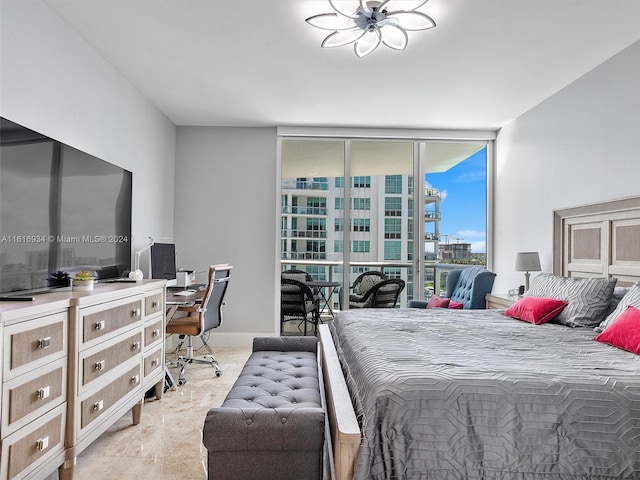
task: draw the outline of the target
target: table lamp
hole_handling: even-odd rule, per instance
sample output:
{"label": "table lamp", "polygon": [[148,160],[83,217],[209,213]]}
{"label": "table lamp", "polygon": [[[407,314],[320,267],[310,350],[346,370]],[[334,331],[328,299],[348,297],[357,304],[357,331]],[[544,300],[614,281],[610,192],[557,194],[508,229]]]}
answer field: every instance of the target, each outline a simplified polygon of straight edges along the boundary
{"label": "table lamp", "polygon": [[525,271],[525,292],[529,290],[529,286],[530,272],[541,271],[541,266],[538,252],[517,252],[515,258],[515,264],[514,271]]}

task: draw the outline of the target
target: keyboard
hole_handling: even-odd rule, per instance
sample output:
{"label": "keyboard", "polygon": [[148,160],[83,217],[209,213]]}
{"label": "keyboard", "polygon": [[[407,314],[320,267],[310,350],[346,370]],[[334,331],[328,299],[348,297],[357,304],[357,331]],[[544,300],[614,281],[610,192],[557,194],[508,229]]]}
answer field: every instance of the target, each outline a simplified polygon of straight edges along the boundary
{"label": "keyboard", "polygon": [[172,295],[179,296],[188,296],[197,293],[197,290],[191,289],[187,290],[184,290],[171,292]]}

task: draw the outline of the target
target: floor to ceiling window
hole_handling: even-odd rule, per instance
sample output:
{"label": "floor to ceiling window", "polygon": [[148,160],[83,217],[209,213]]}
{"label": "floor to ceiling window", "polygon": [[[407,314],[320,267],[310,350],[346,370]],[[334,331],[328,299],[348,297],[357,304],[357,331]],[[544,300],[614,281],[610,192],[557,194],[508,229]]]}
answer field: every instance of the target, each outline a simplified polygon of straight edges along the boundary
{"label": "floor to ceiling window", "polygon": [[[487,214],[487,140],[473,141],[434,141],[419,139],[305,138],[282,135],[281,140],[281,269],[296,268],[305,270],[318,280],[336,281],[348,286],[362,272],[370,270],[383,271],[389,278],[402,278],[406,283],[399,305],[404,307],[411,298],[426,298],[439,288],[438,265],[455,255],[486,259],[485,254]],[[340,303],[337,288],[330,302],[336,310]],[[424,178],[416,183],[415,178]]]}

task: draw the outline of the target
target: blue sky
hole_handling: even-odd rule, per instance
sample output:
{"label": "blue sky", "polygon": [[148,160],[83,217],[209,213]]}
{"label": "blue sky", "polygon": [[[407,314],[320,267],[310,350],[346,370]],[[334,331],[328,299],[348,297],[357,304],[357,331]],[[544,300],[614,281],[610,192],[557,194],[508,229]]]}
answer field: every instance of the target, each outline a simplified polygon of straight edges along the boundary
{"label": "blue sky", "polygon": [[[486,149],[484,148],[444,173],[431,173],[426,175],[426,186],[441,190],[442,198],[440,203],[441,219],[440,226],[441,242],[445,243],[446,235],[452,244],[458,238],[460,242],[472,243],[472,253],[486,253]],[[431,228],[427,223],[427,231]]]}

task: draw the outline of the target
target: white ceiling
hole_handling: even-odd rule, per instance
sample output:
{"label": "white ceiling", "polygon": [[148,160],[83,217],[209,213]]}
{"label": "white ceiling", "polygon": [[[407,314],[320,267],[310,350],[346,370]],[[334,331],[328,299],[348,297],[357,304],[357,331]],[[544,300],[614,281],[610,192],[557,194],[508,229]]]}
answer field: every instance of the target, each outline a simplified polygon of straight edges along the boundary
{"label": "white ceiling", "polygon": [[428,31],[409,33],[409,45],[403,53],[382,46],[370,56],[358,60],[351,47],[320,49],[320,44],[326,33],[310,26],[303,20],[312,15],[331,11],[327,0],[43,0],[163,112],[176,125],[242,126],[319,126],[405,128],[459,128],[498,129],[636,41],[640,40],[640,0],[430,0],[421,10],[434,18],[438,26]]}

